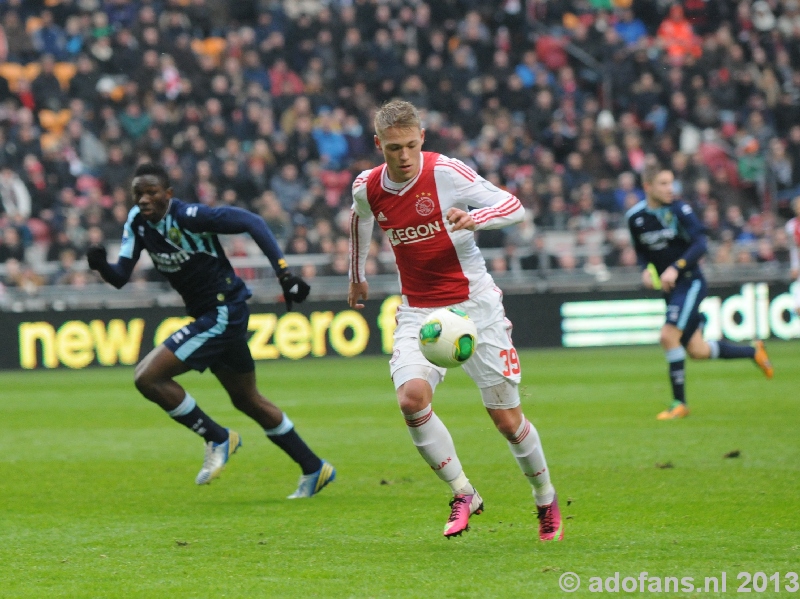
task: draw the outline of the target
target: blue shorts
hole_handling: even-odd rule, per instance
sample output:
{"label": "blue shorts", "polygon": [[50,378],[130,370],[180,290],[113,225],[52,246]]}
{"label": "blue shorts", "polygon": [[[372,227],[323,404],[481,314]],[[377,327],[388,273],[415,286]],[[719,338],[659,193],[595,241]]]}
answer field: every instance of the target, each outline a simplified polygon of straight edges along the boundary
{"label": "blue shorts", "polygon": [[169,349],[183,362],[193,369],[202,372],[208,367],[225,366],[236,372],[245,373],[254,371],[254,363],[247,343],[248,333],[249,310],[245,302],[236,302],[222,305],[202,315],[193,322],[183,327],[164,341],[164,345]]}
{"label": "blue shorts", "polygon": [[678,282],[675,288],[666,298],[667,305],[666,318],[666,323],[674,326],[682,331],[681,344],[685,346],[689,341],[694,333],[705,325],[705,316],[699,312],[699,305],[706,296],[707,292],[707,284],[703,278],[693,278]]}

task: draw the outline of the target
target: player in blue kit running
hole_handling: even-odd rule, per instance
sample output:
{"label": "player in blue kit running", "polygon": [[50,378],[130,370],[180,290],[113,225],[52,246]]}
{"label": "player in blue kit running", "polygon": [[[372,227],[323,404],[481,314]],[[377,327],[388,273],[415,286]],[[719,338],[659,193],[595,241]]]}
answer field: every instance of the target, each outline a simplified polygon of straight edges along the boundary
{"label": "player in blue kit running", "polygon": [[268,438],[298,463],[302,471],[298,488],[289,498],[311,497],[335,478],[335,468],[312,451],[295,431],[292,420],[257,390],[254,363],[247,343],[249,311],[246,302],[252,293],[233,270],[218,239],[217,234],[248,233],[269,259],[280,281],[288,310],[296,302],[304,302],[310,290],[309,285],[288,270],[281,251],[272,233],[261,218],[245,210],[229,207],[212,208],[198,204],[189,204],[173,198],[169,178],[164,168],[155,164],[142,164],[136,169],[132,183],[132,192],[135,204],[128,215],[117,264],[108,264],[105,247],[93,246],[86,252],[89,266],[100,273],[103,279],[119,289],[127,283],[143,249],[147,250],[156,267],[183,298],[188,315],[195,319],[150,352],[138,365],[135,372],[135,385],[144,396],[160,406],[174,419],[204,438],[206,445],[204,464],[196,478],[196,484],[206,484],[218,476],[231,456],[242,444],[236,432],[221,426],[202,411],[194,399],[173,378],[190,370],[202,371],[209,367],[227,392],[234,406],[257,422],[265,431]]}
{"label": "player in blue kit running", "polygon": [[707,252],[707,241],[704,227],[688,204],[673,199],[673,172],[655,164],[647,166],[642,176],[646,198],[628,211],[626,219],[642,271],[642,282],[647,289],[662,289],[667,304],[666,321],[661,330],[660,343],[666,355],[674,400],[669,408],[658,414],[658,420],[670,420],[686,417],[689,413],[685,398],[684,367],[686,353],[694,359],[725,359],[748,358],[754,360],[768,378],[773,377],[773,368],[761,341],[757,341],[751,346],[740,346],[724,341],[706,341],[701,333],[706,319],[699,311],[699,305],[706,295],[708,287],[697,262]]}

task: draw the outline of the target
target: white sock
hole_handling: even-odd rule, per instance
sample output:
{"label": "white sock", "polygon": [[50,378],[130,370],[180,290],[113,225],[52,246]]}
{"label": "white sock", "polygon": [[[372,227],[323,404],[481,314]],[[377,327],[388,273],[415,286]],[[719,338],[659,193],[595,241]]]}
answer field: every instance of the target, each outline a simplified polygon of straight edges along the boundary
{"label": "white sock", "polygon": [[[457,456],[452,439],[448,430],[429,405],[425,409],[410,415],[404,415],[409,432],[416,447],[420,454],[440,479],[451,485],[454,493],[463,492],[469,493],[474,491],[463,471],[461,464]],[[458,488],[453,487],[454,483]]]}
{"label": "white sock", "polygon": [[523,473],[533,487],[533,492],[537,505],[546,505],[553,502],[555,491],[550,481],[550,475],[536,428],[523,416],[522,423],[512,439],[508,441],[509,448],[517,461]]}

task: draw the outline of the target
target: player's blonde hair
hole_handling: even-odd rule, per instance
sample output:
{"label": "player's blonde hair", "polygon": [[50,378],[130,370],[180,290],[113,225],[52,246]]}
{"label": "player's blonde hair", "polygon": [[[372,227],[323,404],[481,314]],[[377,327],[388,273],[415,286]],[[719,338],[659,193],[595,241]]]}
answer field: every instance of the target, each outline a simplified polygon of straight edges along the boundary
{"label": "player's blonde hair", "polygon": [[664,171],[669,169],[660,164],[658,161],[653,161],[655,162],[649,164],[643,169],[641,177],[643,182],[648,184],[652,183],[659,174]]}
{"label": "player's blonde hair", "polygon": [[409,102],[401,100],[391,100],[382,106],[377,112],[374,118],[374,127],[377,137],[382,137],[386,130],[393,127],[400,129],[421,129],[421,120],[418,111],[414,105]]}

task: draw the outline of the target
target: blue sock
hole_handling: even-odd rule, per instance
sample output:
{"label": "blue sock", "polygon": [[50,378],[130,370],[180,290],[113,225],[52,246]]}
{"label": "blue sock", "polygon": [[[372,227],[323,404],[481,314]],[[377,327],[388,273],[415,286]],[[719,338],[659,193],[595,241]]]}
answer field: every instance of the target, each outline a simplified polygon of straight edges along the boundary
{"label": "blue sock", "polygon": [[204,438],[206,442],[212,441],[217,444],[224,443],[228,438],[228,431],[217,423],[203,412],[196,404],[196,402],[192,396],[186,393],[184,400],[175,409],[168,411],[169,416],[174,420],[182,424]]}
{"label": "blue sock", "polygon": [[723,340],[718,341],[708,341],[711,351],[710,359],[714,359],[718,358],[725,359],[737,359],[746,358],[753,359],[755,354],[755,348],[751,346],[739,346]]}
{"label": "blue sock", "polygon": [[292,458],[295,462],[299,464],[304,475],[311,474],[318,471],[322,466],[322,461],[306,444],[296,432],[292,422],[284,413],[283,419],[280,425],[272,429],[264,429],[268,439],[278,446]]}
{"label": "blue sock", "polygon": [[685,393],[685,351],[683,347],[679,347],[666,352],[666,356],[669,366],[669,375],[674,399],[682,403],[686,404]]}

